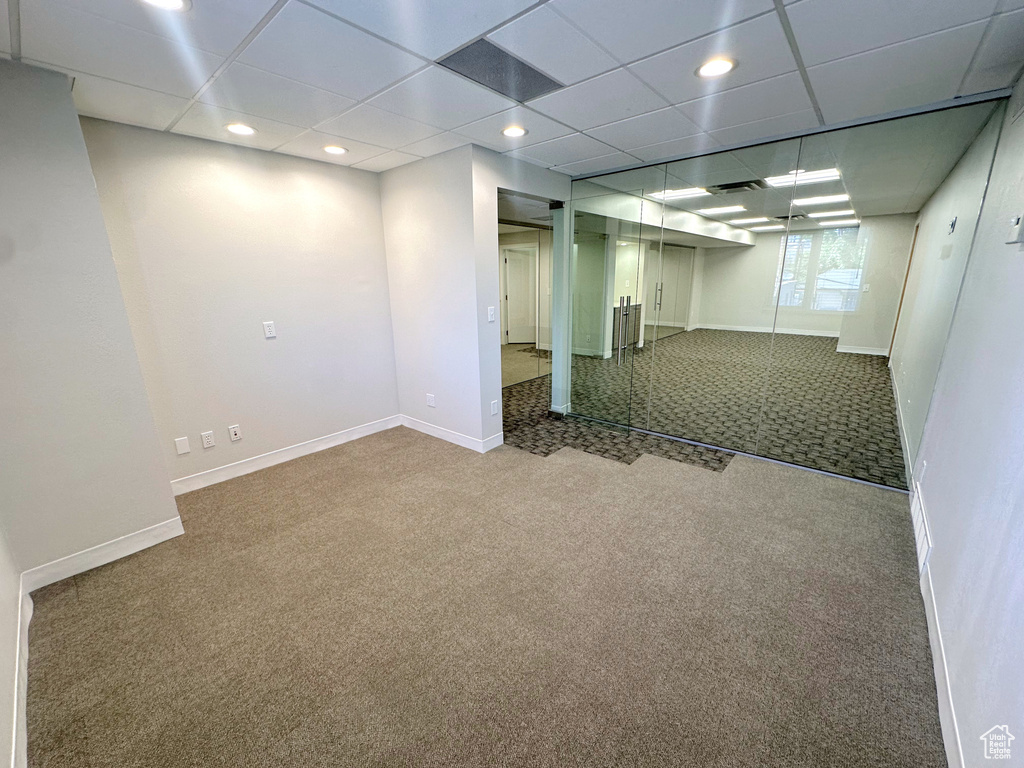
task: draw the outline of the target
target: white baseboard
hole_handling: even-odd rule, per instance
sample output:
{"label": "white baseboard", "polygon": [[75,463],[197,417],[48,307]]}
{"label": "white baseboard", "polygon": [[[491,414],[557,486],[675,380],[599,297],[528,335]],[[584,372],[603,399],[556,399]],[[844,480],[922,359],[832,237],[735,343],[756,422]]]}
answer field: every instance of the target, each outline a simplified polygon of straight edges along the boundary
{"label": "white baseboard", "polygon": [[37,589],[121,558],[185,533],[180,518],[176,517],[136,532],[22,572],[22,593],[28,594]]}
{"label": "white baseboard", "polygon": [[19,608],[19,634],[17,650],[15,690],[15,715],[12,764],[13,768],[27,768],[27,692],[29,637],[29,627],[33,611],[33,602],[22,586]]}
{"label": "white baseboard", "polygon": [[690,330],[697,329],[705,329],[746,332],[769,333],[775,332],[781,334],[815,336],[835,338],[839,338],[839,332],[823,331],[814,331],[805,329],[785,328],[776,328],[760,326],[739,326],[701,323],[690,327]]}
{"label": "white baseboard", "polygon": [[845,345],[837,345],[837,352],[857,354],[888,356],[888,348],[881,348],[861,347]]}
{"label": "white baseboard", "polygon": [[238,477],[363,437],[398,426],[402,423],[400,416],[397,415],[354,427],[288,447],[283,448],[220,467],[170,481],[175,496]]}
{"label": "white baseboard", "polygon": [[483,453],[503,444],[503,433],[500,432],[483,440],[475,438],[450,430],[404,415],[400,417],[402,425],[423,433],[478,452]]}
{"label": "white baseboard", "polygon": [[920,583],[924,603],[935,676],[941,730],[948,762],[950,768],[965,768],[962,746],[957,722],[944,646],[930,571],[930,565],[926,565]]}

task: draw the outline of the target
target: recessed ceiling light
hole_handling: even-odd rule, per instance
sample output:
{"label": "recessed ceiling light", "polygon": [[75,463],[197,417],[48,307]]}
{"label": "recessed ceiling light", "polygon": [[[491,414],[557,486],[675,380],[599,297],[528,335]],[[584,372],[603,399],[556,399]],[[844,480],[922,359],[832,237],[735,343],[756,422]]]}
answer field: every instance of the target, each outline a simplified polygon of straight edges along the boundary
{"label": "recessed ceiling light", "polygon": [[839,194],[835,195],[830,195],[806,198],[793,200],[793,204],[798,206],[827,204],[845,202],[849,200],[849,194]]}
{"label": "recessed ceiling light", "polygon": [[226,129],[231,133],[242,136],[250,136],[256,133],[255,129],[243,123],[231,123],[226,126]]}
{"label": "recessed ceiling light", "polygon": [[702,77],[708,78],[721,76],[731,71],[735,66],[735,62],[725,58],[715,58],[706,62],[698,69],[697,74]]}
{"label": "recessed ceiling light", "polygon": [[329,145],[324,147],[324,151],[329,154],[336,155],[341,155],[346,153],[347,149],[343,147],[335,145]]}
{"label": "recessed ceiling light", "polygon": [[766,177],[765,182],[772,187],[783,187],[825,182],[838,180],[842,177],[838,168],[830,168],[814,171],[795,170],[783,176]]}
{"label": "recessed ceiling light", "polygon": [[190,0],[143,0],[143,2],[160,10],[177,11],[183,11],[188,9],[191,5]]}
{"label": "recessed ceiling light", "polygon": [[736,219],[728,221],[729,224],[741,225],[765,222],[769,222],[769,218],[765,217],[754,217],[752,218]]}
{"label": "recessed ceiling light", "polygon": [[753,227],[750,228],[751,231],[759,232],[772,231],[780,231],[786,229],[785,225],[777,224],[779,225],[772,225]]}
{"label": "recessed ceiling light", "polygon": [[735,205],[731,206],[728,206],[700,209],[695,212],[704,215],[716,215],[740,212],[746,210],[744,206],[740,205]]}
{"label": "recessed ceiling light", "polygon": [[517,125],[513,125],[506,128],[502,131],[503,135],[510,138],[517,138],[525,136],[527,133],[526,129]]}
{"label": "recessed ceiling light", "polygon": [[691,198],[709,195],[711,194],[706,189],[700,188],[681,188],[677,189],[667,189],[662,192],[653,192],[649,194],[650,197],[666,201]]}
{"label": "recessed ceiling light", "polygon": [[852,209],[847,209],[845,210],[822,212],[813,212],[808,214],[809,217],[814,218],[833,218],[851,216],[855,215],[855,211]]}
{"label": "recessed ceiling light", "polygon": [[818,224],[823,227],[842,227],[859,225],[860,221],[855,218],[848,219],[825,221],[817,221]]}

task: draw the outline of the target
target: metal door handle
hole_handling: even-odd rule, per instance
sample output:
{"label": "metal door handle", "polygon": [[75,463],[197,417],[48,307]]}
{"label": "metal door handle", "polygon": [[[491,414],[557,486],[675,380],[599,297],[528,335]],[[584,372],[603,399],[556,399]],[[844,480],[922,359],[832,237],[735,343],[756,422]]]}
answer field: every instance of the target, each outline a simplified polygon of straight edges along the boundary
{"label": "metal door handle", "polygon": [[658,285],[657,294],[657,310],[660,311],[662,307],[663,291],[664,284],[663,282]]}
{"label": "metal door handle", "polygon": [[617,354],[617,365],[621,367],[622,361],[623,337],[623,319],[625,315],[625,296],[620,296],[620,302],[619,306],[620,312],[618,320],[618,324],[616,340]]}

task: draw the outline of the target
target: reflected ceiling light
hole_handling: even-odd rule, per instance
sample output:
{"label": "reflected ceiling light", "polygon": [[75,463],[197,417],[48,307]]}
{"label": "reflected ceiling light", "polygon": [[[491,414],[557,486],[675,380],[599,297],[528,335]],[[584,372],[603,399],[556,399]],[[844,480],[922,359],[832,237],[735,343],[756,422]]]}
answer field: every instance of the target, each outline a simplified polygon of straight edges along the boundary
{"label": "reflected ceiling light", "polygon": [[710,195],[705,188],[692,188],[668,189],[662,192],[653,192],[648,195],[650,197],[666,201],[684,199]]}
{"label": "reflected ceiling light", "polygon": [[735,66],[735,62],[726,58],[719,57],[710,60],[706,62],[697,70],[697,74],[701,77],[709,78],[721,76],[731,71]]}
{"label": "reflected ceiling light", "polygon": [[752,227],[751,226],[750,230],[756,232],[779,231],[786,229],[785,225],[778,224],[776,225],[772,225]]}
{"label": "reflected ceiling light", "polygon": [[347,149],[343,147],[335,145],[329,145],[324,147],[324,151],[329,154],[336,155],[341,155],[346,153]]}
{"label": "reflected ceiling light", "polygon": [[839,194],[835,195],[830,195],[806,198],[793,200],[793,204],[799,206],[826,204],[845,202],[850,198],[849,194]]}
{"label": "reflected ceiling light", "polygon": [[191,5],[190,0],[142,0],[146,4],[162,10],[175,11],[183,11],[188,9]]}
{"label": "reflected ceiling light", "polygon": [[517,125],[512,125],[506,128],[501,132],[504,136],[512,138],[517,138],[525,136],[527,133],[526,129]]}
{"label": "reflected ceiling light", "polygon": [[847,209],[845,210],[822,212],[813,212],[808,214],[809,217],[814,218],[834,218],[850,216],[854,216],[856,212],[852,209]]}
{"label": "reflected ceiling light", "polygon": [[255,129],[243,123],[231,123],[226,126],[226,129],[231,133],[242,136],[251,136],[257,133]]}
{"label": "reflected ceiling light", "polygon": [[744,206],[740,205],[735,205],[731,206],[727,206],[699,209],[696,212],[703,215],[716,215],[740,212],[746,210]]}
{"label": "reflected ceiling light", "polygon": [[836,167],[814,171],[794,170],[783,176],[765,177],[764,181],[771,187],[784,187],[825,182],[839,180],[841,176],[840,172]]}
{"label": "reflected ceiling light", "polygon": [[741,225],[765,222],[769,222],[769,218],[765,217],[754,217],[752,218],[734,219],[726,222],[730,224]]}
{"label": "reflected ceiling light", "polygon": [[855,218],[827,221],[817,221],[818,224],[823,227],[838,227],[857,226],[861,222]]}

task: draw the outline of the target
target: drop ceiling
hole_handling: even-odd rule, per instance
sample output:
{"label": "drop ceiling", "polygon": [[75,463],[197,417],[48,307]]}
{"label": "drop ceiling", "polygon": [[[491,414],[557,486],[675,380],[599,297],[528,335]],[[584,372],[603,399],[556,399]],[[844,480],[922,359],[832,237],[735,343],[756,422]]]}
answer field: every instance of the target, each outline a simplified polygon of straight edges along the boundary
{"label": "drop ceiling", "polygon": [[[83,115],[378,171],[472,142],[572,176],[698,153],[1010,86],[1024,64],[1024,0],[799,0],[778,5],[771,0],[635,0],[487,0],[380,0],[371,3],[331,0],[194,0],[186,13],[163,12],[135,0],[16,0],[20,14],[8,13],[14,0],[0,0],[0,55],[72,74],[76,106]],[[434,63],[478,39],[485,39],[565,86],[522,104]],[[704,60],[720,54],[737,60],[735,71],[707,81],[693,74]],[[237,119],[258,130],[250,139],[226,134],[224,125]],[[506,138],[499,131],[513,121],[529,130],[521,139]],[[323,154],[323,143],[342,144],[351,152],[335,157]]]}

